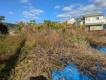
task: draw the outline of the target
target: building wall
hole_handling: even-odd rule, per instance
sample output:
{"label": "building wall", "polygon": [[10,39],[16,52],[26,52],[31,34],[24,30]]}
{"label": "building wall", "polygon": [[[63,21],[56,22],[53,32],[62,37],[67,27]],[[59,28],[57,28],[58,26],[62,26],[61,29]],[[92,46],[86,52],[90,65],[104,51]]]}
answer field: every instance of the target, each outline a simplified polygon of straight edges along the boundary
{"label": "building wall", "polygon": [[105,21],[104,16],[93,16],[91,17],[85,17],[85,25],[88,24],[103,24]]}
{"label": "building wall", "polygon": [[106,24],[106,16],[104,19],[104,24]]}
{"label": "building wall", "polygon": [[84,25],[84,21],[82,21],[81,20],[80,25]]}
{"label": "building wall", "polygon": [[101,25],[97,26],[99,25],[95,26],[90,26],[90,31],[99,30],[103,30],[104,28],[105,27]]}
{"label": "building wall", "polygon": [[104,24],[104,29],[106,29],[106,24]]}

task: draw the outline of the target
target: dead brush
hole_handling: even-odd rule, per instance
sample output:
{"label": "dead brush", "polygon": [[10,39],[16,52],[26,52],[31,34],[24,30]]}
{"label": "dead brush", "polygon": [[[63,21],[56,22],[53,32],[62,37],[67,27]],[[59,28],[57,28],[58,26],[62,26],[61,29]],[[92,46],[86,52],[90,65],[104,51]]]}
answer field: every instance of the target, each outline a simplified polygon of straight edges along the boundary
{"label": "dead brush", "polygon": [[[95,50],[90,48],[88,41],[87,42],[87,37],[86,32],[84,35],[84,32],[80,32],[80,29],[78,29],[71,27],[71,28],[62,30],[64,29],[54,30],[49,29],[42,31],[38,31],[36,30],[35,32],[31,31],[30,30],[25,33],[27,34],[25,34],[27,38],[24,48],[22,50],[22,56],[21,54],[20,59],[17,64],[15,68],[15,74],[11,74],[11,80],[29,80],[31,76],[35,76],[43,75],[49,79],[47,80],[50,80],[51,74],[51,70],[54,68],[60,68],[64,65],[61,63],[61,59],[65,59],[71,62],[74,62],[80,70],[89,70],[90,73],[90,68],[95,67],[95,64],[97,59],[101,59],[104,55],[102,55]],[[105,64],[106,61],[104,59],[103,63]]]}

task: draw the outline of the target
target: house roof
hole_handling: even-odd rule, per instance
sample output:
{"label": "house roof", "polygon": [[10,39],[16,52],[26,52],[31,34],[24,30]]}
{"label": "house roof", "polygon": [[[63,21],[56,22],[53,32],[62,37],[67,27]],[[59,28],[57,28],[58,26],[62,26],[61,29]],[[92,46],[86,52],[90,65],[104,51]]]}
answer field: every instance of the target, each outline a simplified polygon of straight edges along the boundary
{"label": "house roof", "polygon": [[91,13],[84,15],[84,17],[88,17],[97,16],[103,16],[103,14],[101,13]]}

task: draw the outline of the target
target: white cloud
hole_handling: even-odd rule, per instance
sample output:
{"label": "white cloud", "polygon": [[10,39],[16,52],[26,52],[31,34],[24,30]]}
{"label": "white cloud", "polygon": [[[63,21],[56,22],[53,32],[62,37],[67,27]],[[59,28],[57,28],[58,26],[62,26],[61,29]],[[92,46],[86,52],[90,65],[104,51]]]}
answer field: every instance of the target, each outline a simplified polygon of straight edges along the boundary
{"label": "white cloud", "polygon": [[[23,12],[22,10],[22,15],[24,18],[25,19],[39,19],[39,17],[44,11],[40,9],[33,7],[32,2],[31,4],[30,0],[21,0],[22,3],[25,3],[23,6],[25,10]],[[25,20],[24,19],[24,21],[25,21]]]}
{"label": "white cloud", "polygon": [[39,9],[31,8],[33,9],[23,11],[22,14],[24,18],[31,19],[38,19],[40,17],[38,17],[42,12],[43,14],[43,10]]}
{"label": "white cloud", "polygon": [[30,1],[28,0],[20,0],[22,4],[23,3],[28,3]]}
{"label": "white cloud", "polygon": [[70,16],[69,14],[64,13],[62,14],[57,15],[57,17],[63,18],[67,17],[71,17]]}
{"label": "white cloud", "polygon": [[15,13],[13,11],[9,11],[9,14],[12,15]]}
{"label": "white cloud", "polygon": [[57,16],[58,18],[62,18],[66,20],[66,19],[70,19],[72,17],[78,17],[82,15],[84,15],[90,12],[100,12],[101,10],[101,8],[96,6],[95,4],[82,5],[80,4],[81,5],[77,4],[76,5],[74,4],[72,5],[63,7],[62,9],[62,13],[58,14]]}
{"label": "white cloud", "polygon": [[63,9],[64,11],[68,11],[73,10],[69,7],[64,7]]}
{"label": "white cloud", "polygon": [[56,16],[59,18],[62,18],[65,19],[63,18],[68,19],[71,17],[81,17],[79,16],[84,15],[88,13],[95,12],[103,12],[101,11],[106,10],[106,0],[89,0],[90,2],[91,3],[86,5],[82,4],[75,4],[67,6],[65,6],[62,8],[62,12]]}
{"label": "white cloud", "polygon": [[61,7],[60,5],[57,5],[53,8],[58,9],[62,8]]}
{"label": "white cloud", "polygon": [[58,14],[57,17],[63,19],[63,20],[67,20],[71,18],[70,14],[62,13],[64,14]]}
{"label": "white cloud", "polygon": [[63,7],[62,11],[63,10],[64,11],[68,11],[72,10],[75,6],[73,5],[68,6]]}
{"label": "white cloud", "polygon": [[106,9],[106,0],[94,0],[94,4],[98,6],[99,7],[105,7]]}

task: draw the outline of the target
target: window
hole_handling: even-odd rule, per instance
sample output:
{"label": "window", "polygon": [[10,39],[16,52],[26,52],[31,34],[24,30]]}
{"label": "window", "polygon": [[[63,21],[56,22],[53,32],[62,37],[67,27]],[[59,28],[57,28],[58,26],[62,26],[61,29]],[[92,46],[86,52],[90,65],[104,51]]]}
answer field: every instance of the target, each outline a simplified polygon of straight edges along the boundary
{"label": "window", "polygon": [[99,17],[96,17],[96,20],[99,20]]}
{"label": "window", "polygon": [[87,18],[84,19],[87,20]]}
{"label": "window", "polygon": [[90,18],[86,18],[87,21],[90,21]]}

